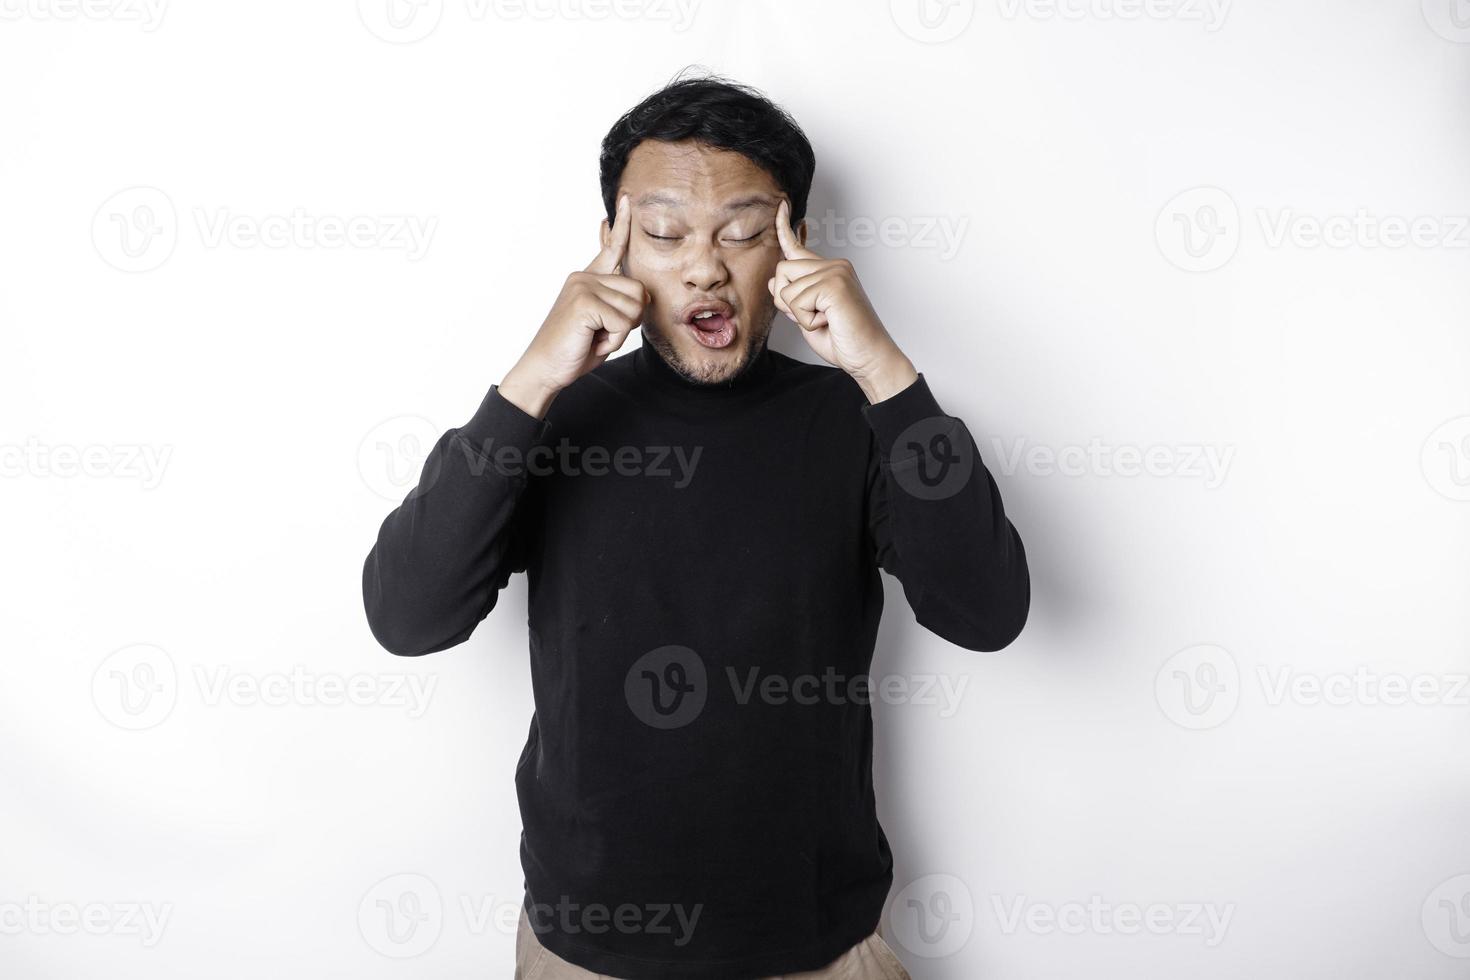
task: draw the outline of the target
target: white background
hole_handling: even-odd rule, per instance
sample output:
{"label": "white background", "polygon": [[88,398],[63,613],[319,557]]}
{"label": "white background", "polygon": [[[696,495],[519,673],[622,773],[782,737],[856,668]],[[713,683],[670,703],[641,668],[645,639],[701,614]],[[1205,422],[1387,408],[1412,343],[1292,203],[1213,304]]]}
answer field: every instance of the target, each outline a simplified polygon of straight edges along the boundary
{"label": "white background", "polygon": [[[617,9],[429,0],[394,23],[384,3],[0,1],[0,465],[4,679],[0,689],[0,974],[8,978],[508,977],[521,884],[513,771],[531,715],[521,577],[464,646],[418,660],[393,659],[373,643],[360,606],[361,560],[435,434],[463,422],[524,347],[565,277],[596,252],[598,142],[618,115],[685,65],[697,62],[758,86],[795,113],[818,150],[812,243],[853,260],[876,306],[941,400],[975,432],[1029,553],[1035,599],[1026,633],[1004,653],[968,654],[917,628],[893,581],[874,672],[949,683],[959,702],[877,704],[881,817],[897,854],[895,896],[883,929],[917,978],[1461,977],[1470,965],[1470,693],[1466,689],[1470,534],[1469,213],[1470,4],[1436,0],[1149,0],[975,0],[842,3],[628,1]],[[932,915],[950,909],[943,931],[919,938],[911,898]],[[330,703],[333,683],[361,685],[359,703]],[[783,318],[777,347],[810,356]]]}

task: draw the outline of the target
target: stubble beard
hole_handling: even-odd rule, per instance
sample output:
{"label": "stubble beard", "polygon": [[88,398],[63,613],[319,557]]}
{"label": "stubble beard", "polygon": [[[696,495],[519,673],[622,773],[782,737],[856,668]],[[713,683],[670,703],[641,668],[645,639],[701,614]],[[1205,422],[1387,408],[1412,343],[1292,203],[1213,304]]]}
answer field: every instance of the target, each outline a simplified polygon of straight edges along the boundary
{"label": "stubble beard", "polygon": [[664,329],[645,322],[641,325],[644,341],[684,380],[695,385],[713,387],[733,385],[750,370],[766,347],[769,337],[771,325],[769,319],[764,328],[746,347],[739,361],[732,364],[707,362],[699,364],[692,363],[683,357]]}

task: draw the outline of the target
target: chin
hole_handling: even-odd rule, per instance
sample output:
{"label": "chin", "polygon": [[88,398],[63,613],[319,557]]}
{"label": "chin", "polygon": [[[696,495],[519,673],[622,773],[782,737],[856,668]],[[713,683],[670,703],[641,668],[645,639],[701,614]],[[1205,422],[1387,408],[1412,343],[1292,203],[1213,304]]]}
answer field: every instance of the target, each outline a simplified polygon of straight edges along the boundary
{"label": "chin", "polygon": [[[649,331],[645,326],[645,342],[650,344],[674,370],[688,381],[696,384],[715,385],[727,383],[740,376],[765,346],[766,337],[751,338],[739,337],[727,347],[712,349],[691,341],[684,343],[671,343],[666,333]],[[681,324],[677,329],[685,329]]]}

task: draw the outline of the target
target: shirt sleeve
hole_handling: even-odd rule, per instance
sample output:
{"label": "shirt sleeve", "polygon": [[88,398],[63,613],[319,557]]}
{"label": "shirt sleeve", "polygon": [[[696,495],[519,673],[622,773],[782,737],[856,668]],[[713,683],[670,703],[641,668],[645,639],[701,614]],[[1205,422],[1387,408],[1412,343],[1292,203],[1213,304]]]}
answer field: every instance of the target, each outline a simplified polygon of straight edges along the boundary
{"label": "shirt sleeve", "polygon": [[869,526],[878,565],[898,579],[918,622],[934,633],[966,649],[989,652],[1004,648],[1019,635],[1029,613],[1029,571],[1020,535],[1005,514],[1000,494],[964,422],[941,411],[923,375],[897,395],[861,408],[873,435],[868,474]]}
{"label": "shirt sleeve", "polygon": [[544,441],[550,426],[507,401],[493,385],[468,423],[441,436],[425,460],[418,484],[383,522],[362,569],[362,590],[369,627],[380,644],[394,655],[417,656],[463,643],[494,606],[511,573],[525,570],[528,499],[526,461],[531,450]]}

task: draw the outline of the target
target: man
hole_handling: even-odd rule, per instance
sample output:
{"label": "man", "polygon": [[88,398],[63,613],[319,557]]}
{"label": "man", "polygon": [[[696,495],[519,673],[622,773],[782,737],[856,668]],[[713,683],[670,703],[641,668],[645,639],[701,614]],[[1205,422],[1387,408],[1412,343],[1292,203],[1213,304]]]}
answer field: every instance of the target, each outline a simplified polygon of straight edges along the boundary
{"label": "man", "polygon": [[[804,214],[815,160],[809,142],[786,113],[753,91],[712,77],[667,85],[617,121],[603,143],[601,251],[585,270],[572,273],[526,351],[465,425],[444,434],[427,457],[419,485],[384,522],[363,570],[364,601],[373,634],[391,653],[420,656],[468,639],[514,571],[527,571],[534,719],[516,772],[526,890],[516,976],[734,980],[786,975],[896,978],[908,976],[876,931],[893,874],[889,846],[875,815],[869,671],[884,598],[878,568],[897,577],[920,624],[965,649],[997,651],[1018,636],[1029,610],[1029,578],[1023,547],[965,425],[944,412],[867,300],[851,265],[807,250]],[[827,367],[805,364],[767,348],[775,310],[789,316]],[[608,361],[638,327],[643,345]]]}

